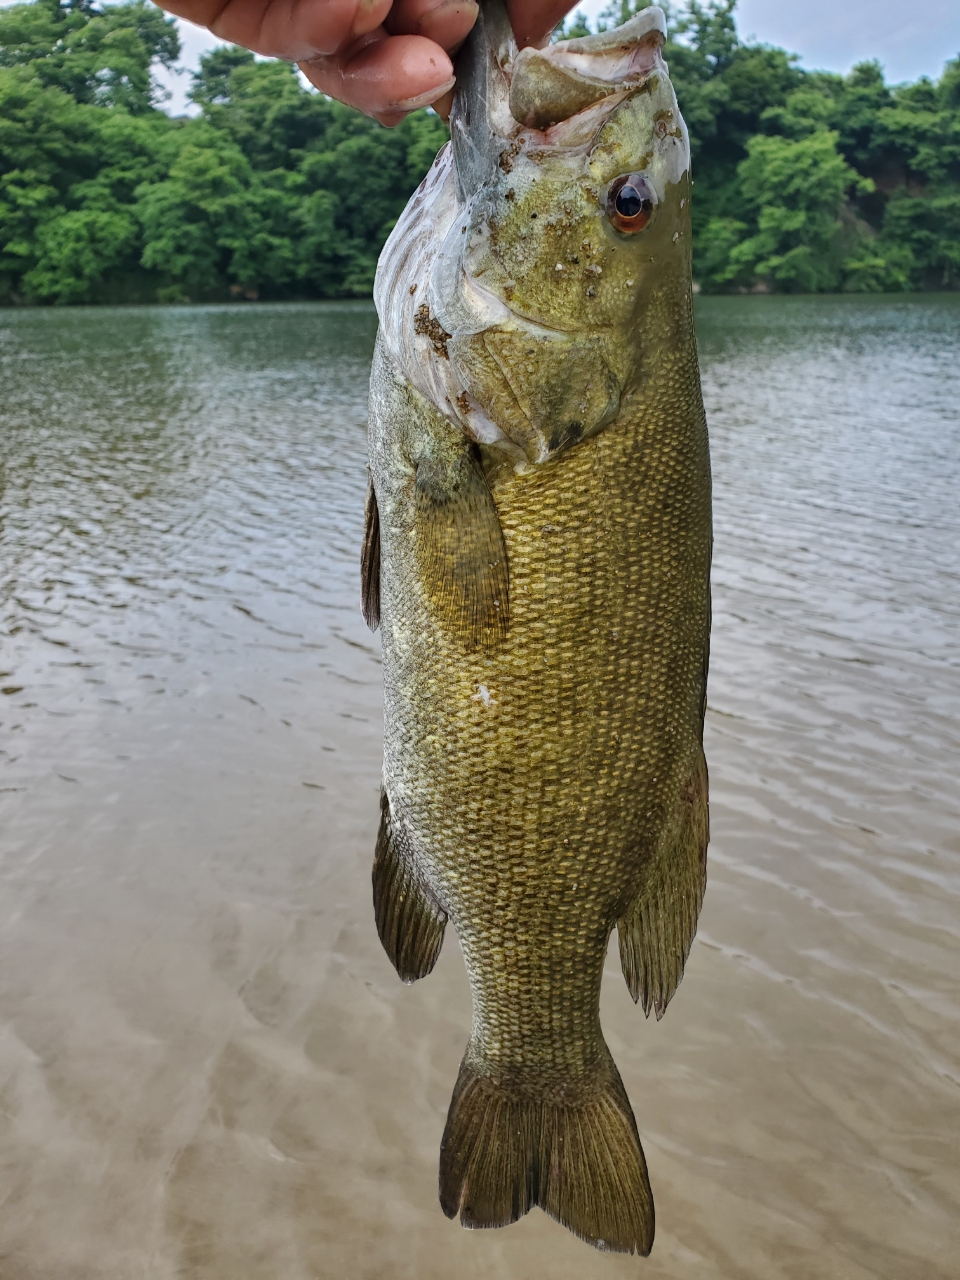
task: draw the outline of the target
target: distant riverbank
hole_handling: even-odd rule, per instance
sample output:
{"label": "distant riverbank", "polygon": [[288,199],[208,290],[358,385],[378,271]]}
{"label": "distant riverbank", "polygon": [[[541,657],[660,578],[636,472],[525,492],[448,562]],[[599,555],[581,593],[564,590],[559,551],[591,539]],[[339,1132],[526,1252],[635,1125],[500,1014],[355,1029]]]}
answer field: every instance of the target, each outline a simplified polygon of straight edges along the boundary
{"label": "distant riverbank", "polygon": [[[180,43],[174,24],[145,0],[103,7],[36,0],[0,8],[0,305],[160,303],[369,297],[379,248],[448,134],[432,112],[417,112],[392,131],[303,87],[291,66],[225,47],[206,55],[191,85],[197,117],[172,119],[162,111],[151,67],[176,65]],[[890,292],[960,288],[960,58],[948,63],[940,81],[888,87],[877,64],[863,63],[846,77],[802,71],[785,51],[740,41],[730,4],[709,3],[675,17],[666,53],[693,144],[695,275],[704,292]],[[617,21],[644,4],[624,0]],[[586,30],[575,15],[563,35]]]}

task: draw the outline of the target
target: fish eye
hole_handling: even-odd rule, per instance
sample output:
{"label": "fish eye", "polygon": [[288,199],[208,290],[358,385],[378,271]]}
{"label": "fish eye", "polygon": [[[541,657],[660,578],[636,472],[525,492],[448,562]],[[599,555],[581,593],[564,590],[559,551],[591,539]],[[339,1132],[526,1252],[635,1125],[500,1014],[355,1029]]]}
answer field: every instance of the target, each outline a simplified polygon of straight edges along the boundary
{"label": "fish eye", "polygon": [[641,173],[629,173],[616,178],[608,190],[606,201],[606,213],[613,226],[622,233],[629,234],[643,230],[652,220],[658,203],[657,196],[651,184]]}

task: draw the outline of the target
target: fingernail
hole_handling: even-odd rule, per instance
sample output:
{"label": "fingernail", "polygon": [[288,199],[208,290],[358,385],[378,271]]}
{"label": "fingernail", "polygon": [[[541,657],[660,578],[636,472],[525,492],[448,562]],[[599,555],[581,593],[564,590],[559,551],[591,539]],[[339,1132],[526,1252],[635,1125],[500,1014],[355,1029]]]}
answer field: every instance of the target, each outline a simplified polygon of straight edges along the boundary
{"label": "fingernail", "polygon": [[472,0],[443,0],[440,4],[422,14],[416,24],[416,32],[439,43],[449,51],[451,44],[451,35],[455,33],[460,38],[456,43],[461,43],[464,34],[475,24],[480,6]]}
{"label": "fingernail", "polygon": [[393,110],[406,111],[412,111],[424,106],[429,105],[453,88],[456,82],[456,76],[451,76],[448,80],[419,95],[412,97],[398,100],[390,104]]}
{"label": "fingernail", "polygon": [[452,90],[449,90],[431,104],[434,110],[444,123],[448,123],[454,95]]}
{"label": "fingernail", "polygon": [[455,10],[468,11],[473,10],[475,14],[479,12],[479,5],[476,0],[441,0],[440,3],[426,11],[420,18],[420,25],[426,20],[430,20],[447,10]]}
{"label": "fingernail", "polygon": [[385,5],[383,0],[358,0],[351,32],[352,37],[363,37],[376,31],[382,24],[390,8],[389,2]]}

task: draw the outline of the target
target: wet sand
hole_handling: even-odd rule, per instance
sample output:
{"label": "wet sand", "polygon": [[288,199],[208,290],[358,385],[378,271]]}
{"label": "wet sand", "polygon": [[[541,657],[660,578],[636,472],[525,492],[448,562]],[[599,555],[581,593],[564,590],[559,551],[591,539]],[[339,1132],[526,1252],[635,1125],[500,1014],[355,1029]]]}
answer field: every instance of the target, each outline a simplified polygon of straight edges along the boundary
{"label": "wet sand", "polygon": [[596,1254],[537,1211],[507,1230],[469,1233],[444,1218],[436,1200],[437,1147],[470,1020],[469,994],[451,930],[435,973],[409,989],[398,982],[375,938],[368,882],[377,817],[380,717],[378,645],[358,620],[356,563],[364,488],[365,371],[374,331],[367,305],[0,313],[2,498],[0,706],[0,1274],[3,1280],[461,1280],[642,1276],[667,1280],[955,1280],[960,1254],[960,640],[960,300],[708,300],[698,313],[717,488],[716,616],[707,739],[713,794],[709,889],[687,974],[662,1024],[643,1021],[609,956],[602,1021],[636,1112],[657,1202],[657,1239],[649,1261]]}

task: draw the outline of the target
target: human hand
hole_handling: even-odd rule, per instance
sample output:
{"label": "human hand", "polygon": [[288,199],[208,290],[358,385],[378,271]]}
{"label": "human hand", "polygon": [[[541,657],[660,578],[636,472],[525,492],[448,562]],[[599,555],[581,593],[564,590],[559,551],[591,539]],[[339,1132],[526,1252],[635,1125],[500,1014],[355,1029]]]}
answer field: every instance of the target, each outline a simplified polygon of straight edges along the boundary
{"label": "human hand", "polygon": [[[397,124],[408,112],[429,104],[447,117],[455,79],[451,58],[474,24],[479,10],[475,0],[157,0],[161,8],[209,30],[222,39],[265,55],[296,62],[315,88],[389,125]],[[520,47],[540,42],[575,4],[569,0],[508,0],[508,9]]]}

